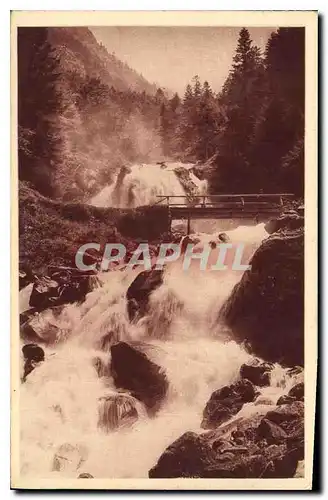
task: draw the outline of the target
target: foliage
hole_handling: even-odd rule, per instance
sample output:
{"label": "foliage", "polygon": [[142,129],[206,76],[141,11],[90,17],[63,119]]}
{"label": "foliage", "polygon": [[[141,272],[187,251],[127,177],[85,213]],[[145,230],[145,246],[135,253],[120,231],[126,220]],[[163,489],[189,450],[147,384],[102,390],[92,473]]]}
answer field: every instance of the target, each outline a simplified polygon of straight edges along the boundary
{"label": "foliage", "polygon": [[[56,265],[75,266],[75,258],[76,252],[81,245],[92,242],[100,243],[102,252],[106,243],[123,243],[131,250],[137,247],[136,235],[145,238],[149,241],[162,239],[161,231],[165,233],[167,222],[167,215],[151,212],[146,209],[138,211],[96,207],[79,203],[63,203],[43,196],[22,181],[19,188],[19,255],[20,265],[24,268],[32,269],[35,273],[46,274],[48,265]],[[127,225],[128,220],[133,222]]]}
{"label": "foliage", "polygon": [[304,28],[280,28],[270,35],[264,54],[254,45],[246,28],[241,29],[230,71],[220,93],[215,94],[207,81],[202,83],[197,75],[188,85],[182,99],[178,95],[168,96],[161,88],[157,89],[99,44],[87,28],[20,28],[18,34],[19,108],[19,178],[28,181],[42,193],[68,201],[86,202],[105,184],[110,184],[123,166],[135,162],[146,162],[172,159],[194,162],[207,167],[201,171],[208,175],[210,188],[213,193],[264,192],[292,192],[302,197],[304,185]]}
{"label": "foliage", "polygon": [[281,28],[271,34],[263,56],[258,47],[254,45],[246,28],[241,28],[236,50],[230,72],[220,93],[216,96],[207,81],[202,84],[197,76],[187,85],[183,99],[174,109],[174,114],[168,112],[169,104],[164,101],[161,110],[161,132],[165,154],[179,159],[211,165],[205,169],[209,172],[210,189],[213,193],[268,192],[291,192],[302,197],[304,184],[304,30],[300,28]]}
{"label": "foliage", "polygon": [[60,142],[61,142],[60,134],[55,122],[55,116],[60,110],[60,98],[56,86],[58,78],[59,60],[47,40],[48,35],[47,28],[33,28],[19,27],[18,32],[18,100],[18,159],[20,179],[32,181],[36,188],[48,195],[53,194],[52,174],[54,169],[54,165],[59,161]]}

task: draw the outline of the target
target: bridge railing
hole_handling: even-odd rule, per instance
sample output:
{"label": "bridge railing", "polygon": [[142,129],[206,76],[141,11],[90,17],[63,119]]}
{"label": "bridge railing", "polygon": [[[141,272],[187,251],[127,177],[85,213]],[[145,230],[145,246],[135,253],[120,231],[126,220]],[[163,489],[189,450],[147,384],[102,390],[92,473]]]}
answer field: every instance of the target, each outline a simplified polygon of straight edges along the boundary
{"label": "bridge railing", "polygon": [[205,195],[187,196],[179,195],[157,196],[158,200],[155,204],[164,204],[170,207],[184,207],[188,206],[195,207],[229,208],[253,206],[282,206],[286,200],[293,199],[294,195],[290,193],[257,194],[247,194],[233,194],[211,195]]}

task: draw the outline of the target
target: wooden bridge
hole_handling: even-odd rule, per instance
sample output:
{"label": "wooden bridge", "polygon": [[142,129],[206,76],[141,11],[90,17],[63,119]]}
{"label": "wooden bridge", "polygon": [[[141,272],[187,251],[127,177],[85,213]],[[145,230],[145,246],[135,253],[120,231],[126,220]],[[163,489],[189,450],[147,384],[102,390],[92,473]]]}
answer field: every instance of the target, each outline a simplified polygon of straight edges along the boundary
{"label": "wooden bridge", "polygon": [[172,220],[183,219],[187,219],[188,223],[188,227],[187,232],[190,233],[190,223],[191,219],[252,219],[256,222],[265,221],[280,214],[283,207],[287,201],[293,199],[295,195],[288,193],[276,193],[274,194],[235,194],[213,195],[179,196],[175,195],[159,196],[156,205],[165,205],[168,209],[168,227],[170,231]]}

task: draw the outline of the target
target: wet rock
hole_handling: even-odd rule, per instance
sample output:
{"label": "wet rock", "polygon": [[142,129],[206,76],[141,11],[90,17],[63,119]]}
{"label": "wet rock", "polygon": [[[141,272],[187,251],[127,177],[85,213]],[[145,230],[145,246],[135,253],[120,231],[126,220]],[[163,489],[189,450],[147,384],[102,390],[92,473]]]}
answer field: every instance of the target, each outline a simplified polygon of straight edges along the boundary
{"label": "wet rock", "polygon": [[303,401],[304,399],[304,382],[297,384],[291,388],[288,394],[288,396],[292,397],[299,401]]}
{"label": "wet rock", "polygon": [[278,399],[276,404],[279,406],[281,405],[290,404],[296,400],[295,398],[290,396],[286,394],[279,397],[281,398]]}
{"label": "wet rock", "polygon": [[298,401],[292,402],[294,403],[279,406],[275,409],[271,410],[267,413],[266,418],[275,423],[279,425],[284,426],[291,427],[290,423],[296,424],[304,419],[304,403]]}
{"label": "wet rock", "polygon": [[226,233],[222,232],[218,234],[218,240],[223,243],[227,243],[230,242],[230,238],[229,237]]}
{"label": "wet rock", "polygon": [[111,370],[114,381],[116,387],[127,390],[136,398],[144,404],[151,413],[156,411],[160,406],[167,393],[168,387],[168,381],[164,372],[160,367],[148,359],[147,355],[124,342],[119,342],[111,347]]}
{"label": "wet rock", "polygon": [[24,358],[24,371],[22,381],[25,382],[26,378],[38,365],[44,361],[45,355],[44,351],[41,347],[36,344],[27,344],[22,347],[22,351]]}
{"label": "wet rock", "polygon": [[52,470],[60,472],[72,472],[78,470],[79,468],[87,458],[87,454],[86,449],[82,446],[77,445],[73,445],[69,443],[65,443],[59,447],[54,456]]}
{"label": "wet rock", "polygon": [[278,400],[276,404],[279,406],[281,405],[290,404],[294,402],[295,401],[304,401],[304,384],[305,383],[301,382],[292,387],[288,393],[289,394],[282,395]]}
{"label": "wet rock", "polygon": [[32,360],[37,362],[44,361],[44,357],[45,357],[44,351],[41,347],[36,344],[27,344],[22,347],[22,351],[25,359],[27,359]]}
{"label": "wet rock", "polygon": [[230,386],[226,386],[212,393],[210,400],[207,403],[203,413],[203,419],[201,425],[202,428],[207,429],[214,429],[230,419],[234,415],[238,413],[246,402],[254,401],[258,393],[257,392],[253,384],[248,380],[244,379]]}
{"label": "wet rock", "polygon": [[58,296],[58,290],[59,284],[54,280],[49,277],[45,276],[37,279],[33,286],[32,292],[30,297],[29,306],[37,308],[40,310],[45,309],[54,303],[55,298]]}
{"label": "wet rock", "polygon": [[40,311],[50,307],[64,304],[84,301],[87,294],[100,285],[100,283],[97,277],[92,275],[85,275],[66,269],[65,270],[57,271],[50,276],[45,276],[40,278],[36,278],[33,287],[29,302],[30,306]]}
{"label": "wet rock", "polygon": [[34,281],[34,275],[32,271],[25,265],[21,265],[20,263],[19,272],[19,290],[21,290]]}
{"label": "wet rock", "polygon": [[128,288],[126,295],[128,303],[128,313],[130,321],[136,320],[139,317],[143,317],[147,313],[150,294],[162,284],[163,280],[163,270],[159,270],[153,269],[148,271],[144,271],[139,274]]}
{"label": "wet rock", "polygon": [[[191,432],[187,432],[166,449],[149,473],[149,477],[191,477],[214,478],[281,478],[294,477],[300,460],[304,457],[304,441],[302,413],[302,403],[297,403],[283,409],[279,408],[263,414],[256,414],[250,417],[240,417],[211,431],[207,431],[199,435]],[[279,413],[278,423],[270,418]],[[292,421],[286,415],[293,415]]]}
{"label": "wet rock", "polygon": [[53,309],[49,309],[44,311],[39,312],[34,309],[20,315],[22,323],[20,328],[21,336],[25,341],[28,341],[48,344],[54,344],[58,339],[60,335],[60,328],[57,326],[55,316]]}
{"label": "wet rock", "polygon": [[157,463],[149,472],[149,478],[166,478],[189,477],[202,477],[203,472],[207,466],[214,462],[215,454],[207,441],[201,436],[193,432],[186,432],[166,449],[159,459]]}
{"label": "wet rock", "polygon": [[267,361],[280,363],[287,366],[303,365],[304,361],[304,269],[304,240],[303,229],[275,233],[264,241],[251,260],[251,269],[244,273],[241,280],[234,288],[230,296],[220,311],[220,316],[232,331],[236,340],[240,342],[247,342],[251,349],[252,353]]}
{"label": "wet rock", "polygon": [[139,418],[139,414],[138,407],[140,404],[136,399],[128,394],[121,394],[117,393],[100,398],[99,404],[98,427],[106,433],[108,433],[119,428],[131,427]]}
{"label": "wet rock", "polygon": [[264,418],[258,428],[258,433],[260,438],[266,439],[267,442],[271,444],[277,444],[281,442],[286,440],[287,434],[280,426],[269,420]]}
{"label": "wet rock", "polygon": [[265,229],[270,235],[281,230],[293,230],[298,229],[304,226],[304,217],[299,214],[296,210],[291,210],[287,212],[284,212],[281,216],[276,219],[272,219],[267,223],[265,225]]}
{"label": "wet rock", "polygon": [[240,373],[241,378],[250,380],[253,384],[261,387],[270,385],[270,373],[272,370],[273,366],[267,363],[260,363],[257,359],[251,364],[244,364],[241,366]]}

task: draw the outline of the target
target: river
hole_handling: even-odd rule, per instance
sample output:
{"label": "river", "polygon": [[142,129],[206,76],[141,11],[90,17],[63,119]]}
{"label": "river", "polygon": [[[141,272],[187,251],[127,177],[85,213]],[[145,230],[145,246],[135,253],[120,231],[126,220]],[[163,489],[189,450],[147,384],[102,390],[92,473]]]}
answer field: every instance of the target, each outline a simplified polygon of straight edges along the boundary
{"label": "river", "polygon": [[[55,347],[45,347],[46,360],[29,375],[20,392],[21,432],[21,473],[26,476],[48,478],[59,476],[76,478],[79,473],[88,473],[97,478],[145,478],[166,447],[187,430],[199,432],[203,409],[212,392],[237,379],[241,364],[253,358],[241,345],[236,344],[218,319],[219,309],[242,274],[234,271],[206,272],[195,266],[185,273],[178,264],[171,263],[165,270],[163,284],[151,295],[151,313],[136,324],[131,324],[128,319],[125,293],[140,270],[107,272],[99,275],[104,285],[90,293],[82,305],[67,305],[57,320],[65,339]],[[94,367],[94,359],[99,356],[108,365],[110,354],[100,349],[101,340],[111,330],[119,339],[137,343],[149,358],[165,369],[169,384],[169,392],[165,403],[154,418],[148,417],[140,404],[138,420],[130,427],[107,433],[98,428],[100,398],[116,392],[112,378],[99,378]],[[99,206],[117,205],[124,206],[152,203],[158,195],[171,194],[184,195],[185,193],[172,168],[163,169],[158,165],[136,166],[124,178],[113,199],[114,185],[103,189],[91,202]],[[267,235],[263,224],[249,226],[240,226],[226,232],[232,241],[241,241],[245,243],[249,258]],[[272,374],[271,386],[260,389],[263,395],[274,402],[295,384],[295,378],[288,375],[286,370],[276,364]],[[54,471],[54,456],[63,445],[65,450],[64,465]],[[259,410],[260,406],[249,403],[241,410],[245,415]],[[214,235],[199,231],[197,235],[200,245]],[[21,290],[21,307],[26,301],[27,290]],[[195,182],[201,190],[207,186],[196,178]]]}

